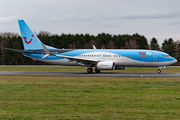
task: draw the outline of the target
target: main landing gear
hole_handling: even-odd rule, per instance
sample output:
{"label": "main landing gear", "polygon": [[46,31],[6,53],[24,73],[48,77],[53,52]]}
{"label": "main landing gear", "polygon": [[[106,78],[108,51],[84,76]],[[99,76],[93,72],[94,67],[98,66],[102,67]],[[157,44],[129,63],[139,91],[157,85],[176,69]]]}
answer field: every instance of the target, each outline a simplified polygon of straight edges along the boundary
{"label": "main landing gear", "polygon": [[98,73],[100,73],[100,69],[99,71],[96,67],[95,70],[95,72]]}
{"label": "main landing gear", "polygon": [[88,68],[87,71],[88,73],[92,73],[93,71],[93,69],[92,68]]}
{"label": "main landing gear", "polygon": [[[89,73],[92,73],[93,71],[93,69],[91,67],[87,69],[88,74]],[[98,73],[100,72],[100,69],[99,71],[96,67],[95,70],[95,72]]]}

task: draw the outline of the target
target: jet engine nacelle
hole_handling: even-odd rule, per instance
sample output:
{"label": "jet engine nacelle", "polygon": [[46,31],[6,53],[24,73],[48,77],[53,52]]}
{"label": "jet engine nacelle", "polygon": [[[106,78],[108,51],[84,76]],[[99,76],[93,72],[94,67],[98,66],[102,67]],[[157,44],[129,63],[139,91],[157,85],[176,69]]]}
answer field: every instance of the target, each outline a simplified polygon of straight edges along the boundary
{"label": "jet engine nacelle", "polygon": [[97,65],[97,69],[100,70],[114,70],[115,68],[115,63],[112,61],[106,61],[104,62],[98,62]]}

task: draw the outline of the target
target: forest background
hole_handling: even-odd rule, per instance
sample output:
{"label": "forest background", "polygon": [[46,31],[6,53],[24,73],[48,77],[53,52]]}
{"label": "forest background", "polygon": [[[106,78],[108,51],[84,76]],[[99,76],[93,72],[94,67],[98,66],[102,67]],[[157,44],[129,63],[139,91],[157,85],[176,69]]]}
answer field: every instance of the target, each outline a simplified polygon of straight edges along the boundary
{"label": "forest background", "polygon": [[[177,59],[179,61],[174,65],[180,65],[180,41],[178,40],[174,41],[172,38],[166,39],[164,41],[161,46],[158,44],[158,40],[154,37],[151,39],[149,45],[147,40],[144,35],[141,35],[137,33],[132,35],[127,35],[129,34],[123,35],[114,35],[106,33],[100,33],[96,36],[87,34],[63,34],[59,35],[55,34],[52,34],[46,31],[40,31],[37,35],[40,40],[45,44],[56,48],[63,49],[93,49],[92,45],[95,45],[97,49],[138,49],[155,50],[162,51],[167,53],[171,56]],[[5,50],[5,48],[24,49],[23,47],[22,40],[19,34],[15,33],[6,32],[4,33],[0,33],[0,65],[44,65],[45,63],[40,62],[31,60],[30,58],[25,57],[20,53],[15,52],[7,50]]]}

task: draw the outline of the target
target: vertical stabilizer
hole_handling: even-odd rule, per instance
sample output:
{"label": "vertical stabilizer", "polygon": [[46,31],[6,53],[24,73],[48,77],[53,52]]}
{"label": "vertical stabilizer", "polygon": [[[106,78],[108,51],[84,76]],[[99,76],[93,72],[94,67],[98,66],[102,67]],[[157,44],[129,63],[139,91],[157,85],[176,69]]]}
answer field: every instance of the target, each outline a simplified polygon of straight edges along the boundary
{"label": "vertical stabilizer", "polygon": [[32,50],[43,49],[41,42],[31,29],[26,23],[24,20],[18,20],[20,30],[23,43],[25,51],[26,50]]}

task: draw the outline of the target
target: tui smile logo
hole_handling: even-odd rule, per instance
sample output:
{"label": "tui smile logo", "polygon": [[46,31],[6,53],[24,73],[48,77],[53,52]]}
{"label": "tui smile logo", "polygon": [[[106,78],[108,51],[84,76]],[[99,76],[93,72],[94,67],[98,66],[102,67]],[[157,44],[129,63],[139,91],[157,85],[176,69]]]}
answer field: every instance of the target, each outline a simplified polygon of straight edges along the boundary
{"label": "tui smile logo", "polygon": [[[30,44],[32,42],[32,38],[31,39],[30,41],[25,40],[27,39],[27,37],[23,37],[23,38],[27,44]],[[35,37],[34,36],[33,33],[31,36],[31,37]]]}

